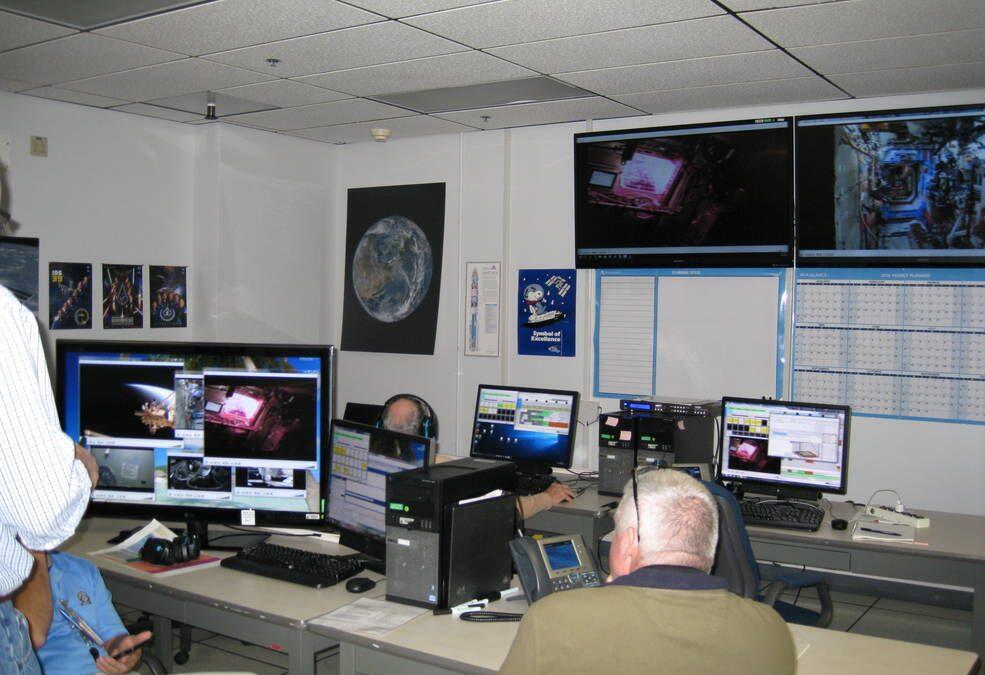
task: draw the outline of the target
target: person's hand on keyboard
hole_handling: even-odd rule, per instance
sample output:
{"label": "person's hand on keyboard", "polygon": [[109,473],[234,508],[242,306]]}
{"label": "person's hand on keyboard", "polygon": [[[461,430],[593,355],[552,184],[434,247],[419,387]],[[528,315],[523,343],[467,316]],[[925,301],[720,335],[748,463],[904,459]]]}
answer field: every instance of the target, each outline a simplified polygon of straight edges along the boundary
{"label": "person's hand on keyboard", "polygon": [[574,492],[567,486],[559,482],[554,482],[545,490],[545,494],[547,494],[551,497],[552,505],[556,505],[566,501],[572,501],[575,497]]}

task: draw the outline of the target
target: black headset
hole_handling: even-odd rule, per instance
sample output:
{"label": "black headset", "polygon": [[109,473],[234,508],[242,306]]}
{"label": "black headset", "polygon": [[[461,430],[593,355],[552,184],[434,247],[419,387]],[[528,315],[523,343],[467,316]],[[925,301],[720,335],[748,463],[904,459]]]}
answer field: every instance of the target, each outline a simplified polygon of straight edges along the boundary
{"label": "black headset", "polygon": [[172,565],[197,559],[200,555],[201,550],[199,536],[184,534],[169,541],[162,538],[147,538],[139,553],[141,560],[159,565]]}
{"label": "black headset", "polygon": [[384,404],[377,426],[382,426],[382,422],[386,415],[391,405],[399,400],[404,399],[412,401],[418,408],[421,414],[421,422],[416,434],[429,439],[437,438],[438,434],[438,421],[436,413],[429,403],[420,397],[413,394],[402,393],[390,397]]}

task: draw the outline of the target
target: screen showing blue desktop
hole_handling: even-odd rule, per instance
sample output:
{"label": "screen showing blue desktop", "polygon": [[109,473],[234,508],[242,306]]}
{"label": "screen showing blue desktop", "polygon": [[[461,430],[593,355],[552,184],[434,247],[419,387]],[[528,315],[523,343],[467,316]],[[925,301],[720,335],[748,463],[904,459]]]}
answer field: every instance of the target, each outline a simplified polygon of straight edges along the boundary
{"label": "screen showing blue desktop", "polygon": [[89,447],[99,466],[99,483],[93,494],[93,503],[289,512],[320,517],[322,497],[320,466],[327,394],[323,390],[328,351],[317,347],[275,349],[245,345],[218,345],[131,343],[59,343],[59,405],[65,432]]}
{"label": "screen showing blue desktop", "polygon": [[551,466],[570,467],[577,416],[578,393],[573,391],[547,390],[481,385],[478,391],[470,456],[503,459],[522,463],[545,464]]}

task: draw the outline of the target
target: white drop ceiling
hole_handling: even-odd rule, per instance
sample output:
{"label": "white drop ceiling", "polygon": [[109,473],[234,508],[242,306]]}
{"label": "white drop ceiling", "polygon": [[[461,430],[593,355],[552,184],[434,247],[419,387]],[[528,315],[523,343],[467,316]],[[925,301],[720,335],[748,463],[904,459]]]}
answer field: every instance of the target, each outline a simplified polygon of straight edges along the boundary
{"label": "white drop ceiling", "polygon": [[767,103],[845,99],[985,86],[985,0],[549,0],[215,0],[204,2],[153,0],[101,0],[97,2],[0,0],[0,90],[194,124],[202,122],[207,91],[215,91],[220,121],[331,143],[368,142],[370,128],[384,126],[400,137]]}

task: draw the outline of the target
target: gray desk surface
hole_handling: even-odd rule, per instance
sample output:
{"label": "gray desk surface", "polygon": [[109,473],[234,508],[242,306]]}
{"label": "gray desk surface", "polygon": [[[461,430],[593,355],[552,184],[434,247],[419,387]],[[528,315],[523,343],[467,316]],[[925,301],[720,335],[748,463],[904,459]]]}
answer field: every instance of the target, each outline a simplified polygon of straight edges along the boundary
{"label": "gray desk surface", "polygon": [[[347,644],[440,669],[477,675],[488,675],[497,671],[505,659],[518,628],[519,623],[469,623],[450,616],[436,616],[427,612],[380,638],[318,626],[308,626],[310,630]],[[949,673],[965,675],[973,673],[978,659],[973,653],[802,626],[790,626],[799,654],[798,675],[863,673],[867,675],[900,675],[934,673],[938,675]],[[527,608],[524,601],[499,601],[488,606],[493,611],[522,612]]]}
{"label": "gray desk surface", "polygon": [[[747,528],[751,539],[762,538],[777,541],[811,544],[833,544],[845,548],[884,551],[890,550],[903,551],[910,555],[980,562],[985,562],[985,517],[923,510],[919,513],[928,515],[932,521],[929,528],[916,529],[916,543],[900,543],[865,541],[853,541],[851,537],[851,527],[842,531],[831,530],[831,517],[827,515],[816,533],[776,528],[751,526]],[[850,519],[856,510],[848,502],[832,502],[829,511],[834,517]]]}
{"label": "gray desk surface", "polygon": [[[136,521],[97,518],[84,520],[76,534],[61,549],[87,558],[95,563],[104,574],[152,590],[157,590],[170,596],[186,598],[256,616],[277,624],[299,626],[306,621],[350,603],[357,597],[375,597],[384,595],[382,585],[361,596],[346,592],[343,585],[322,589],[313,589],[301,585],[215,567],[160,578],[140,572],[100,556],[87,556],[90,552],[108,547],[106,541],[121,529],[144,524]],[[270,542],[332,554],[352,552],[337,545],[310,538],[274,536]],[[379,574],[366,571],[365,576],[380,580]],[[212,552],[222,558],[230,553]]]}

